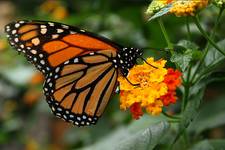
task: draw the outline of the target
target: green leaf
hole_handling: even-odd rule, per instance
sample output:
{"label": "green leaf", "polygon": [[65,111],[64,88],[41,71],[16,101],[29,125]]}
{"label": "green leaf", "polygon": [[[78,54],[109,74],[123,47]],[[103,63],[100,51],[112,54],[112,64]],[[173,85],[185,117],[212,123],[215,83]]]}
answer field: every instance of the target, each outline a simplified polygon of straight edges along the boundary
{"label": "green leaf", "polygon": [[125,140],[120,143],[119,144],[116,149],[119,150],[135,150],[139,149],[144,150],[151,150],[158,144],[160,140],[163,136],[167,130],[169,126],[170,125],[166,122],[163,122],[159,123],[141,131],[134,135],[133,135],[129,138]]}
{"label": "green leaf", "polygon": [[225,139],[217,139],[215,140],[205,140],[201,141],[196,144],[191,148],[188,150],[223,150],[225,147]]}
{"label": "green leaf", "polygon": [[208,78],[207,83],[209,83],[217,81],[224,81],[225,79],[225,72],[214,72],[210,74]]}
{"label": "green leaf", "polygon": [[178,46],[180,46],[186,49],[197,49],[195,50],[199,49],[199,46],[192,42],[187,40],[182,40],[178,42],[177,45]]}
{"label": "green leaf", "polygon": [[[141,120],[136,121],[132,123],[127,127],[121,127],[119,128],[97,143],[88,147],[81,149],[84,150],[106,150],[104,149],[111,150],[130,150],[143,149],[150,150],[154,148],[159,142],[169,127],[169,123],[165,121],[161,121],[159,122],[159,119],[148,119],[152,117],[147,116],[143,116]],[[159,123],[152,123],[154,122],[158,122]]]}
{"label": "green leaf", "polygon": [[205,88],[201,88],[197,93],[189,98],[189,101],[186,107],[184,112],[183,113],[183,117],[181,119],[180,126],[180,130],[183,130],[185,128],[191,123],[198,113],[199,107],[203,98],[204,94]]}
{"label": "green leaf", "polygon": [[[205,130],[217,127],[225,124],[225,103],[224,98],[225,100],[225,95],[222,96],[212,101],[205,104],[201,109],[199,114],[192,124],[191,125],[189,129],[190,131],[195,132],[198,134]],[[217,109],[212,109],[212,108],[216,108]]]}
{"label": "green leaf", "polygon": [[183,72],[185,71],[189,64],[192,59],[192,52],[191,50],[187,50],[187,52],[186,50],[184,54],[183,54],[175,52],[174,53],[171,58],[171,60],[170,58],[171,62],[173,62],[177,64],[182,71]]}
{"label": "green leaf", "polygon": [[193,95],[190,97],[186,107],[182,115],[182,117],[180,121],[179,127],[179,131],[173,143],[174,144],[175,144],[177,140],[178,140],[185,130],[195,118],[196,117],[198,113],[199,107],[203,98],[204,93],[205,89],[205,87],[201,87],[203,88],[198,88],[198,91],[195,92],[195,95]]}
{"label": "green leaf", "polygon": [[[205,62],[205,67],[213,66],[215,67],[219,64],[225,61],[225,56],[223,55],[217,50],[213,47],[211,47],[208,52],[205,59],[204,64]],[[225,48],[225,39],[217,43],[218,46],[222,48]]]}
{"label": "green leaf", "polygon": [[149,18],[149,22],[150,21],[154,19],[158,18],[168,13],[172,7],[172,3],[169,4],[164,7],[159,11],[153,15],[153,16]]}
{"label": "green leaf", "polygon": [[[208,52],[205,58],[203,66],[198,72],[198,73],[196,77],[199,80],[203,80],[207,79],[208,81],[208,78],[212,78],[207,76],[213,76],[215,75],[211,75],[215,69],[217,67],[222,64],[225,60],[225,56],[223,55],[214,48],[211,47]],[[219,42],[216,44],[220,47],[225,47],[225,40],[223,40]],[[215,79],[214,77],[213,80]],[[210,82],[212,82],[211,80]]]}

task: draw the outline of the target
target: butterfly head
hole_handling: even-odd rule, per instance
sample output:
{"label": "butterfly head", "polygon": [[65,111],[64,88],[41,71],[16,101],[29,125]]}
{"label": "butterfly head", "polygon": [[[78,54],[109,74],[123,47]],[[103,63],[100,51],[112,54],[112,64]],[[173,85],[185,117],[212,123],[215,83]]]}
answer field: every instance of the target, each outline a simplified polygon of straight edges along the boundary
{"label": "butterfly head", "polygon": [[139,58],[143,53],[142,49],[134,48],[130,47],[132,48],[124,48],[120,50],[120,53],[119,51],[117,58],[118,56],[119,67],[121,72],[123,76],[127,76],[130,68],[132,68],[137,62],[137,58]]}

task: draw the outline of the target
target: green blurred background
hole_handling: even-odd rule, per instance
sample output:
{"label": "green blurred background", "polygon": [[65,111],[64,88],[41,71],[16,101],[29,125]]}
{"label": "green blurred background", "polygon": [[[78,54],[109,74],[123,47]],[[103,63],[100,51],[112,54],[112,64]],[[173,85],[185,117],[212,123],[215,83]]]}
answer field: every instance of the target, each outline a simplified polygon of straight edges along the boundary
{"label": "green blurred background", "polygon": [[[4,25],[14,20],[23,19],[56,21],[76,26],[102,35],[125,46],[165,48],[166,44],[162,35],[157,21],[148,22],[148,17],[145,12],[150,2],[149,0],[87,0],[83,1],[73,0],[9,0],[5,1],[0,1],[0,96],[0,150],[19,150],[23,149],[30,150],[35,150],[44,149],[48,150],[75,149],[87,147],[93,145],[105,145],[109,148],[114,146],[113,139],[122,138],[121,140],[128,138],[130,132],[138,130],[147,127],[156,122],[166,119],[161,116],[153,117],[147,115],[137,121],[132,121],[129,112],[124,112],[119,109],[119,98],[116,94],[109,104],[102,118],[98,121],[97,125],[88,127],[75,127],[53,116],[48,106],[42,93],[42,89],[43,77],[36,71],[32,65],[27,62],[23,56],[19,55],[8,45],[4,32]],[[185,23],[185,18],[178,18],[174,16],[167,16],[163,18],[171,40],[175,43],[187,38]],[[219,97],[224,100],[225,98],[221,93],[225,92],[224,86],[225,82],[218,82],[208,86],[205,96],[205,101],[215,100]],[[201,18],[203,24],[206,29],[210,30],[213,24],[214,15],[218,11],[214,8],[210,8],[202,13]],[[220,125],[219,127],[204,131],[203,137],[221,138],[225,137],[224,132],[224,125]],[[204,47],[206,40],[201,37],[194,24],[190,23],[191,30],[193,41]],[[166,52],[154,50],[145,50],[145,57],[149,56],[153,56],[157,59],[162,57],[166,59],[169,57]],[[179,101],[178,104],[167,109],[172,113],[178,111],[179,105]],[[219,27],[220,33],[225,33],[225,29],[223,24]],[[216,38],[225,38],[224,34],[218,34]],[[111,137],[111,142],[101,142]]]}

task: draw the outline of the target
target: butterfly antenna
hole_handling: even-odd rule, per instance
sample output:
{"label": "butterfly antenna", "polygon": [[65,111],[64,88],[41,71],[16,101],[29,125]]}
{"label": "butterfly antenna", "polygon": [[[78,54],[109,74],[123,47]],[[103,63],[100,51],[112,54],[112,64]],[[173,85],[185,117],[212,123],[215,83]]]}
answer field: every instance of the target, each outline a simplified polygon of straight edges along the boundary
{"label": "butterfly antenna", "polygon": [[145,50],[149,50],[147,49],[158,51],[169,52],[169,49],[167,48],[159,48],[149,47],[145,47],[141,49]]}
{"label": "butterfly antenna", "polygon": [[157,67],[152,65],[153,64],[148,63],[143,57],[138,57],[140,58],[147,64],[156,69],[157,69]]}
{"label": "butterfly antenna", "polygon": [[133,86],[140,86],[140,84],[135,84],[130,81],[127,77],[125,77],[128,82]]}

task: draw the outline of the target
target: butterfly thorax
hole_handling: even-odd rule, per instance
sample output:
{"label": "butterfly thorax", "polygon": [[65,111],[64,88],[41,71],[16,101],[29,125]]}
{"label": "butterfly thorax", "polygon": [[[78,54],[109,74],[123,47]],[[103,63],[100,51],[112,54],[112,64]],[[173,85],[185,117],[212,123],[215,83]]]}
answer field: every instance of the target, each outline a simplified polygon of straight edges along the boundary
{"label": "butterfly thorax", "polygon": [[124,48],[120,50],[117,56],[118,66],[118,67],[120,70],[123,76],[127,76],[129,71],[129,69],[131,69],[137,62],[137,58],[141,56],[143,53],[141,49],[135,48]]}

